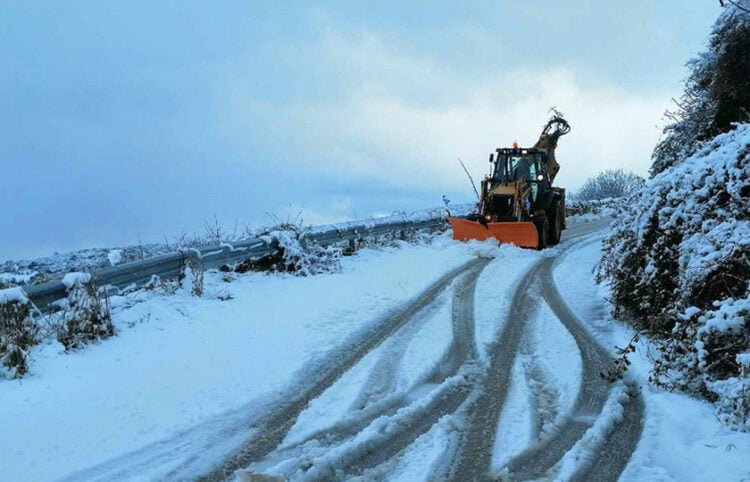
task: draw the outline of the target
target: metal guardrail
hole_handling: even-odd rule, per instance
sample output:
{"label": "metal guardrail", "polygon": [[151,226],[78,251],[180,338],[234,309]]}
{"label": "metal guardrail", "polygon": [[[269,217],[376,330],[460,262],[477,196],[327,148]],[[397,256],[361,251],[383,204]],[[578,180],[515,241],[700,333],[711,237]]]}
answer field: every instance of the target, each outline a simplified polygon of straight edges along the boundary
{"label": "metal guardrail", "polygon": [[[96,271],[91,274],[99,285],[120,289],[143,286],[156,277],[163,279],[177,278],[182,272],[188,260],[201,263],[206,270],[250,259],[256,259],[275,254],[279,251],[278,241],[274,240],[267,242],[262,239],[250,239],[241,242],[203,247],[154,257]],[[448,225],[443,217],[421,221],[404,221],[371,225],[365,224],[348,226],[342,229],[334,228],[318,232],[305,234],[301,240],[302,244],[311,242],[322,246],[327,246],[347,241],[351,243],[363,238],[392,234],[408,230],[436,229]],[[40,311],[48,311],[54,308],[54,303],[67,297],[67,289],[60,279],[23,288],[29,299]]]}

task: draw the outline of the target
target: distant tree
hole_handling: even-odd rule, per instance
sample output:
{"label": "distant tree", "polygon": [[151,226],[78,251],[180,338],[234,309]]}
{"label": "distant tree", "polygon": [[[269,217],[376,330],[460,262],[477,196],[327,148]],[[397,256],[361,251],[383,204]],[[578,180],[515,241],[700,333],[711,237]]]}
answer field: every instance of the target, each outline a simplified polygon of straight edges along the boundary
{"label": "distant tree", "polygon": [[642,177],[621,169],[609,170],[600,173],[594,177],[588,179],[578,191],[574,195],[575,200],[580,201],[591,201],[609,198],[615,198],[628,196],[642,187],[645,181]]}
{"label": "distant tree", "polygon": [[653,164],[650,171],[652,177],[695,153],[702,142],[712,139],[717,135],[733,129],[736,122],[750,122],[750,0],[723,0],[722,5],[725,9],[712,28],[708,44],[708,50],[687,63],[690,73],[685,83],[685,92],[679,100],[674,100],[678,108],[665,114],[670,123],[664,128],[664,135],[652,154]]}

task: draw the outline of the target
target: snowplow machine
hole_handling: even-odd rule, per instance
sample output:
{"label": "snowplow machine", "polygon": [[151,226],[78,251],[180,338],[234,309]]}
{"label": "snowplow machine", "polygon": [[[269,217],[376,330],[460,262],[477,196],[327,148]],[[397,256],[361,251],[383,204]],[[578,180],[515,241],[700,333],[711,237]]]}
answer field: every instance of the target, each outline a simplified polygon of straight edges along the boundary
{"label": "snowplow machine", "polygon": [[536,144],[529,148],[520,148],[515,142],[512,148],[497,148],[489,157],[491,172],[482,180],[476,212],[464,218],[448,217],[453,230],[453,239],[465,241],[494,238],[501,243],[511,243],[518,246],[542,249],[559,243],[565,226],[565,189],[551,186],[560,168],[555,156],[558,139],[570,131],[570,126],[560,113],[555,112],[544,128]]}

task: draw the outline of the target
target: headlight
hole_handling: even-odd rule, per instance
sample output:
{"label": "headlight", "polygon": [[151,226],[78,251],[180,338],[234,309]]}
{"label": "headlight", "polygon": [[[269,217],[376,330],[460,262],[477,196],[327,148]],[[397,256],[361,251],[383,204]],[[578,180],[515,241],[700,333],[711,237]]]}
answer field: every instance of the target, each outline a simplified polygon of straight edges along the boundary
{"label": "headlight", "polygon": [[540,175],[537,176],[537,180],[539,181],[543,181],[544,177],[544,176],[540,174]]}

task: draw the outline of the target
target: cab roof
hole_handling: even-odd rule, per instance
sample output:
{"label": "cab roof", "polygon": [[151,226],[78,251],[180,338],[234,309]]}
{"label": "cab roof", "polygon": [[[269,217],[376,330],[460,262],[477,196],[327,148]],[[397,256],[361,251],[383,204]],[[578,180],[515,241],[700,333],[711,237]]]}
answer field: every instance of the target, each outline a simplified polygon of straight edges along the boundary
{"label": "cab roof", "polygon": [[545,149],[535,148],[497,148],[496,152],[503,155],[517,155],[540,154],[547,154],[547,151]]}

